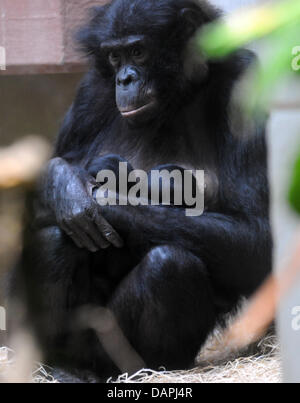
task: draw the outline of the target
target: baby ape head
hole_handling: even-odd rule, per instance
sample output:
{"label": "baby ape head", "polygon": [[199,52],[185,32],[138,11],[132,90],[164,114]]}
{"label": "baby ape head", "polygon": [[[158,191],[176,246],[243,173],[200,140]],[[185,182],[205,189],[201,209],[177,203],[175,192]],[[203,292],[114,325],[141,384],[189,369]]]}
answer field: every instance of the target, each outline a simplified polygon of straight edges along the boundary
{"label": "baby ape head", "polygon": [[159,116],[159,121],[163,119],[163,113],[170,117],[170,110],[174,109],[178,102],[183,102],[193,85],[203,79],[203,73],[206,69],[205,63],[191,51],[189,44],[191,38],[198,28],[218,17],[218,13],[204,1],[186,0],[115,0],[102,7],[96,7],[90,25],[80,32],[79,40],[92,58],[97,69],[107,81],[108,85],[114,86],[116,105],[123,118],[132,124],[142,125]]}

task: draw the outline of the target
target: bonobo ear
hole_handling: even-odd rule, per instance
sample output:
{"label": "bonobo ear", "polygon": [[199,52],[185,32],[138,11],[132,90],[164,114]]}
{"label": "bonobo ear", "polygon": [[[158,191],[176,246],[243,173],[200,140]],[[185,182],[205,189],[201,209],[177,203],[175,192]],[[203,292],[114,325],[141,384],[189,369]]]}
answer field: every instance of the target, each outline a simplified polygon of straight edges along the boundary
{"label": "bonobo ear", "polygon": [[185,7],[181,8],[180,15],[181,19],[185,27],[187,35],[191,35],[195,33],[195,31],[203,25],[207,23],[211,22],[218,18],[220,14],[218,10],[212,6],[208,4],[205,0],[200,2],[196,0],[191,0],[185,3]]}
{"label": "bonobo ear", "polygon": [[180,15],[187,33],[187,35],[191,35],[201,26],[202,22],[202,17],[200,13],[193,10],[189,8],[185,8],[181,10]]}
{"label": "bonobo ear", "polygon": [[189,41],[185,49],[184,56],[183,54],[184,59],[184,63],[183,65],[185,77],[190,81],[198,84],[203,82],[206,78],[208,76],[209,68],[207,61],[205,59],[197,49],[193,38],[189,40]]}
{"label": "bonobo ear", "polygon": [[208,65],[206,61],[196,48],[194,41],[194,35],[198,29],[199,29],[205,24],[215,21],[220,15],[219,11],[204,0],[201,1],[201,3],[197,0],[185,0],[184,5],[180,12],[180,16],[184,29],[185,38],[189,39],[184,52],[184,70],[186,78],[194,82],[200,83],[204,81],[208,74]]}

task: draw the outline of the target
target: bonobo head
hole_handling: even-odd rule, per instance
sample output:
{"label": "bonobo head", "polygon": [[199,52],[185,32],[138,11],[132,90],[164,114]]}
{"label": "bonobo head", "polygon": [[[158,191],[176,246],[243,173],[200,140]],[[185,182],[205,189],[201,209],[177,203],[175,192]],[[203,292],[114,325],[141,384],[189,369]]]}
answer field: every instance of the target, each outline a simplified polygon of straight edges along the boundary
{"label": "bonobo head", "polygon": [[149,115],[158,106],[154,82],[150,79],[148,66],[150,61],[151,54],[147,46],[145,35],[138,34],[136,35],[131,35],[116,39],[112,39],[105,41],[101,44],[101,48],[105,51],[109,62],[115,74],[116,104],[123,118],[130,119],[140,116]]}
{"label": "bonobo head", "polygon": [[165,114],[181,101],[195,82],[200,83],[208,69],[202,58],[195,52],[191,50],[190,41],[195,31],[204,24],[217,18],[218,13],[204,1],[188,0],[114,0],[107,5],[94,9],[94,14],[89,26],[83,29],[80,33],[79,39],[92,58],[95,67],[110,86],[114,86],[116,105],[122,117],[132,124],[140,125],[147,124],[153,119]]}

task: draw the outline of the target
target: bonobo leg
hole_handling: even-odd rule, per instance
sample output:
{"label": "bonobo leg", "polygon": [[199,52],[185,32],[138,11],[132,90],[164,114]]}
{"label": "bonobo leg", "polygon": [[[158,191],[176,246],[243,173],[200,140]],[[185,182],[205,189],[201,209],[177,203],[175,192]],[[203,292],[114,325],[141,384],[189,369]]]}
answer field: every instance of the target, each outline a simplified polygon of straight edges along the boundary
{"label": "bonobo leg", "polygon": [[27,239],[22,258],[22,270],[21,275],[24,279],[28,309],[29,318],[43,347],[50,349],[57,346],[58,340],[62,341],[66,334],[71,321],[70,312],[78,306],[88,303],[90,284],[89,252],[84,249],[79,249],[67,235],[56,226],[51,226],[32,233],[30,239]]}
{"label": "bonobo leg", "polygon": [[[113,292],[108,281],[101,284],[102,290],[96,289],[97,283],[94,270],[96,265],[98,274],[105,269],[106,256],[111,253],[104,249],[95,254],[83,249],[77,248],[71,239],[57,227],[53,226],[41,230],[31,234],[30,240],[26,241],[22,262],[21,273],[17,273],[18,283],[22,283],[25,287],[25,296],[27,308],[26,318],[34,332],[44,355],[43,359],[50,365],[68,368],[86,369],[100,373],[115,373],[116,369],[110,359],[103,350],[95,333],[85,327],[78,318],[80,308],[94,304],[105,306],[108,296]],[[18,296],[12,292],[12,299],[18,300]]]}
{"label": "bonobo leg", "polygon": [[203,262],[187,251],[170,246],[160,246],[152,249],[139,265],[132,271],[119,287],[110,303],[110,307],[114,313],[122,330],[132,346],[145,362],[147,366],[156,369],[161,366],[171,370],[187,368],[192,365],[198,351],[215,324],[216,316],[211,287]]}

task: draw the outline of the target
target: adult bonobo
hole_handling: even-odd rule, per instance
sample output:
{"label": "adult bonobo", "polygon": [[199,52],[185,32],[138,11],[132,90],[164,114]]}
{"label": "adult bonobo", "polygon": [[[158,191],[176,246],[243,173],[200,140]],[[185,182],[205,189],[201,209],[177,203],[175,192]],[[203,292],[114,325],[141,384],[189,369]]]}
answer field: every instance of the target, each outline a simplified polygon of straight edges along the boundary
{"label": "adult bonobo", "polygon": [[[91,66],[82,83],[60,131],[53,156],[42,179],[33,208],[34,218],[27,229],[22,263],[15,277],[25,286],[29,320],[49,363],[64,367],[89,370],[102,378],[118,373],[117,360],[109,354],[94,330],[76,327],[78,309],[86,306],[107,308],[115,317],[123,337],[148,367],[156,368],[181,369],[191,367],[198,351],[216,324],[235,307],[241,297],[250,295],[260,284],[271,269],[271,252],[272,244],[269,222],[269,201],[264,126],[244,119],[234,103],[233,89],[254,57],[250,52],[240,51],[225,60],[209,63],[193,51],[192,38],[197,29],[219,17],[219,13],[204,1],[182,0],[116,0],[109,4],[95,9],[89,25],[80,32],[80,41],[89,56]],[[159,166],[205,171],[205,211],[201,216],[189,217],[180,205],[100,206],[94,198],[95,178],[98,171],[105,169],[115,170],[121,161],[127,161],[131,169],[150,171]]]}

